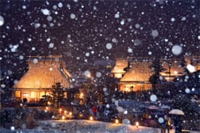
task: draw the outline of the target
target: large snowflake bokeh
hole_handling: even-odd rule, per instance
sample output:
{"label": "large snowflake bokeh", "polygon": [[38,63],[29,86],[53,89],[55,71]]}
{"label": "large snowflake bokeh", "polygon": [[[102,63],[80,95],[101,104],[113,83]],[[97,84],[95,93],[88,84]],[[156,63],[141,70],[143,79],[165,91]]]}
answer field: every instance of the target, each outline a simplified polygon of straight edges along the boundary
{"label": "large snowflake bokeh", "polygon": [[51,55],[60,54],[64,56],[70,69],[82,68],[86,64],[90,63],[94,60],[99,59],[111,60],[119,57],[136,56],[148,56],[152,57],[156,55],[160,55],[168,57],[175,56],[172,52],[172,47],[175,45],[182,47],[181,55],[188,54],[198,54],[200,47],[200,28],[199,24],[200,14],[200,4],[199,0],[187,0],[183,1],[175,0],[151,0],[147,1],[143,0],[123,1],[115,1],[105,0],[97,1],[93,0],[89,1],[83,0],[69,0],[55,1],[51,0],[41,1],[33,1],[29,0],[19,1],[8,1],[0,1],[0,23],[1,21],[0,32],[1,53],[0,60],[2,69],[10,68],[11,70],[15,68],[24,69],[24,63],[29,55]]}

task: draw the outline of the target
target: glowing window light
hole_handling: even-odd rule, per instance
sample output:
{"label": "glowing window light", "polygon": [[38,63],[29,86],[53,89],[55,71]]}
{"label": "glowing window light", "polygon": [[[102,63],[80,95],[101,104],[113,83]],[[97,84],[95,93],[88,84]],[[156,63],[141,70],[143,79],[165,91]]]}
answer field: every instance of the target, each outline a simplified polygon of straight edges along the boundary
{"label": "glowing window light", "polygon": [[40,98],[43,98],[43,95],[45,95],[45,92],[41,91],[43,92],[40,92]]}
{"label": "glowing window light", "polygon": [[80,98],[83,98],[84,95],[81,91],[80,96]]}
{"label": "glowing window light", "polygon": [[20,91],[16,91],[15,94],[16,97],[21,97],[21,95]]}
{"label": "glowing window light", "polygon": [[174,71],[174,74],[177,75],[179,73],[176,71]]}
{"label": "glowing window light", "polygon": [[36,96],[36,92],[31,92],[31,98],[35,98]]}
{"label": "glowing window light", "polygon": [[27,93],[23,93],[23,97],[28,98],[29,96],[29,94]]}
{"label": "glowing window light", "polygon": [[70,117],[72,114],[72,112],[69,112]]}
{"label": "glowing window light", "polygon": [[65,116],[62,116],[62,120],[66,119],[65,118]]}

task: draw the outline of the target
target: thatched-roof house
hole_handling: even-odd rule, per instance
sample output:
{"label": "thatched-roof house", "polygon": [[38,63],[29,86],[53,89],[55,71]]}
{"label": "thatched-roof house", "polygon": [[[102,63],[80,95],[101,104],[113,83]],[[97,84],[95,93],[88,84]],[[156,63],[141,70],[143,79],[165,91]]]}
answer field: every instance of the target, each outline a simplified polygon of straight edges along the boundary
{"label": "thatched-roof house", "polygon": [[148,61],[133,61],[135,62],[131,62],[131,64],[130,68],[124,75],[120,80],[119,84],[120,86],[120,90],[123,91],[136,91],[147,90],[151,88],[151,83],[150,85],[149,79],[150,77],[153,73],[149,66],[150,66],[152,62]]}
{"label": "thatched-roof house", "polygon": [[[119,87],[121,91],[138,91],[151,89],[151,85],[149,81],[150,76],[154,74],[154,70],[149,67],[153,65],[152,64],[154,60],[154,58],[148,58],[132,57],[130,62],[131,66],[128,66],[128,61],[124,59],[117,60],[116,65],[112,71],[116,76],[119,72],[120,76],[117,77],[120,78]],[[164,79],[162,80],[173,81],[175,77],[181,76],[185,74],[186,66],[189,64],[193,64],[195,71],[200,70],[200,57],[198,56],[194,56],[196,57],[185,58],[185,66],[183,66],[183,59],[179,58],[163,59],[161,59],[161,64],[164,69],[164,71],[160,72],[160,74],[163,78]],[[125,73],[124,69],[125,70],[124,68],[128,69]]]}
{"label": "thatched-roof house", "polygon": [[30,101],[38,101],[44,95],[50,95],[52,87],[55,83],[60,82],[62,86],[66,88],[70,88],[70,80],[71,76],[69,72],[66,70],[66,66],[63,62],[62,60],[62,56],[30,56],[28,62],[29,69],[27,72],[13,87],[15,90],[15,97],[21,100],[24,98],[27,98],[29,102]]}

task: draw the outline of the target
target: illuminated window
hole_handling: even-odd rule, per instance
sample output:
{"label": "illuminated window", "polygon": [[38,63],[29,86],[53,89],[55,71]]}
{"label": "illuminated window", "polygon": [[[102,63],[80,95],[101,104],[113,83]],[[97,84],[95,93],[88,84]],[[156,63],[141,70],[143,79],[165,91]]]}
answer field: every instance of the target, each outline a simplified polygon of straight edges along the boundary
{"label": "illuminated window", "polygon": [[29,93],[23,93],[23,98],[28,98],[29,97]]}
{"label": "illuminated window", "polygon": [[35,98],[36,96],[36,92],[31,92],[31,98]]}
{"label": "illuminated window", "polygon": [[64,98],[67,98],[67,92],[64,93]]}
{"label": "illuminated window", "polygon": [[40,98],[44,98],[41,96],[45,95],[45,92],[40,92]]}
{"label": "illuminated window", "polygon": [[133,85],[125,85],[125,91],[131,92],[129,91],[134,91],[135,86]]}
{"label": "illuminated window", "polygon": [[122,74],[114,74],[115,78],[121,78],[122,76]]}
{"label": "illuminated window", "polygon": [[15,94],[16,97],[21,97],[21,92],[20,91],[16,91]]}
{"label": "illuminated window", "polygon": [[81,92],[79,96],[81,98],[83,98],[84,94]]}
{"label": "illuminated window", "polygon": [[50,92],[46,92],[46,95],[51,95],[51,93]]}

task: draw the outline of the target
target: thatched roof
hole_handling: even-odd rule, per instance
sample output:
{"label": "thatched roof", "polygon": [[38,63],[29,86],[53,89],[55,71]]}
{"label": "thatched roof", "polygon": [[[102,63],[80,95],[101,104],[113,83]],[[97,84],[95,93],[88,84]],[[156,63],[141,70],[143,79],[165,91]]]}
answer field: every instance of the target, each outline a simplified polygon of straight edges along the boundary
{"label": "thatched roof", "polygon": [[151,64],[151,62],[147,62],[139,61],[137,62],[133,62],[131,63],[131,67],[124,75],[121,79],[120,82],[131,82],[129,81],[134,82],[148,82],[149,80],[149,78],[153,73],[151,69],[149,67]]}
{"label": "thatched roof", "polygon": [[128,61],[124,59],[116,59],[116,64],[114,68],[112,69],[112,73],[125,73],[124,68],[126,68],[128,65]]}
{"label": "thatched roof", "polygon": [[62,86],[68,88],[70,87],[70,83],[69,80],[71,76],[67,70],[65,69],[65,65],[63,64],[60,56],[49,56],[45,57],[30,57],[29,62],[28,60],[29,69],[25,75],[20,79],[18,83],[14,85],[14,88],[52,88],[52,84],[53,85],[58,82],[60,82]]}

